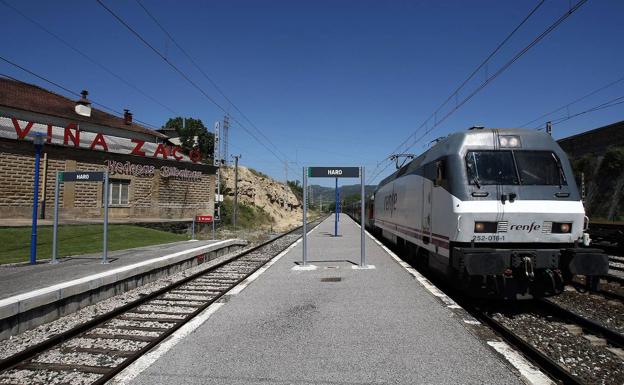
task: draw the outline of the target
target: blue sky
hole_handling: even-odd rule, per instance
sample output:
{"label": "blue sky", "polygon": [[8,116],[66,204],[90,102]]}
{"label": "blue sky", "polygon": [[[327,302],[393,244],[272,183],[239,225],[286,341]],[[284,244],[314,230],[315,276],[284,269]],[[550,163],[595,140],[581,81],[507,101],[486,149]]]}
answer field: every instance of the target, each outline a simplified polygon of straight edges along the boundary
{"label": "blue sky", "polygon": [[[539,1],[345,1],[168,1],[142,0],[143,5],[158,19],[265,136],[278,147],[277,156],[290,162],[289,179],[305,165],[364,165],[370,172],[429,116],[517,24]],[[174,113],[160,105],[164,104],[178,114],[199,118],[209,126],[224,114],[123,27],[94,0],[40,1],[4,0],[159,101],[159,104],[115,79],[0,3],[2,44],[0,54],[75,91],[89,89],[91,99],[119,110],[130,108],[138,119],[160,126]],[[410,150],[420,154],[432,139],[476,124],[491,127],[517,127],[624,76],[624,22],[624,2],[616,0],[590,0],[549,35]],[[103,0],[107,4],[240,121],[253,130],[194,67],[134,1]],[[461,100],[559,17],[578,0],[547,0],[519,31],[457,97]],[[242,153],[241,162],[283,180],[284,165],[235,123],[230,134],[230,153]],[[554,136],[559,138],[624,119],[624,103],[554,125]],[[624,80],[553,115],[552,119],[582,111],[624,94]],[[62,92],[0,61],[0,73]],[[390,173],[392,165],[379,176]],[[545,118],[528,127],[538,126]]]}

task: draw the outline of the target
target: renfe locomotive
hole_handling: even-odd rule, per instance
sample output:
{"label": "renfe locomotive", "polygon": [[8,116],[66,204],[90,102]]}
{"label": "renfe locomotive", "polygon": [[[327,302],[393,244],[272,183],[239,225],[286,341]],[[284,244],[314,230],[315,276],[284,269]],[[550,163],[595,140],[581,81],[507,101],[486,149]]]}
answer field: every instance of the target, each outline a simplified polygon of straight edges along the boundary
{"label": "renfe locomotive", "polygon": [[452,282],[476,296],[507,298],[526,298],[559,294],[573,275],[584,275],[590,278],[608,273],[608,257],[600,250],[587,248],[590,239],[585,232],[588,222],[567,156],[550,135],[539,131],[516,129],[485,129],[476,127],[467,131],[455,133],[439,141],[426,152],[381,181],[368,205],[367,226],[384,238],[396,244],[415,263],[441,272]]}

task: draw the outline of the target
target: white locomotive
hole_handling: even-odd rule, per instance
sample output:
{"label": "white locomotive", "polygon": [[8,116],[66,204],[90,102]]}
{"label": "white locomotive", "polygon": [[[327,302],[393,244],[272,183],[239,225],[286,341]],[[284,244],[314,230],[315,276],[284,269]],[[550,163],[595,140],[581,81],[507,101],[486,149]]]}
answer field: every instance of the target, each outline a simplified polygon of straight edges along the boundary
{"label": "white locomotive", "polygon": [[588,222],[567,156],[549,134],[533,130],[473,128],[467,131],[455,133],[439,141],[427,151],[386,178],[377,187],[367,212],[367,225],[401,248],[414,262],[439,271],[463,289],[479,296],[509,298],[518,298],[559,294],[572,275],[600,276],[608,273],[608,257],[600,250],[585,248],[590,243],[585,231]]}

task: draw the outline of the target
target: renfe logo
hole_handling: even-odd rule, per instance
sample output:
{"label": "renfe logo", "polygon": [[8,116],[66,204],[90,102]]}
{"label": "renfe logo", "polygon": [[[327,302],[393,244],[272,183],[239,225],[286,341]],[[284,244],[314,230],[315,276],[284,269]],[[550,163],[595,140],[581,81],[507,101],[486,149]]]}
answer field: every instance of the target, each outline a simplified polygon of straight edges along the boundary
{"label": "renfe logo", "polygon": [[397,194],[396,192],[391,192],[393,193],[384,196],[384,210],[386,211],[390,211],[391,215],[396,210]]}
{"label": "renfe logo", "polygon": [[510,226],[510,230],[527,231],[530,233],[535,230],[536,231],[537,231],[541,229],[541,225],[537,225],[533,222],[529,225],[512,225]]}
{"label": "renfe logo", "polygon": [[333,176],[337,176],[342,175],[343,171],[344,170],[338,169],[330,169],[326,172],[328,172],[328,175]]}

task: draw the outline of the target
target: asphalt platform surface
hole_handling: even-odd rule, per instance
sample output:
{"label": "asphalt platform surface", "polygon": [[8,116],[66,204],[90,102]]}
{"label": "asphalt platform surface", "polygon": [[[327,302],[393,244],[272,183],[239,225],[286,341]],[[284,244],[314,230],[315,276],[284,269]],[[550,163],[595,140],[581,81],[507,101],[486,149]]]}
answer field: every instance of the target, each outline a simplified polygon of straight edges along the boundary
{"label": "asphalt platform surface", "polygon": [[101,264],[102,253],[97,253],[60,258],[58,264],[51,264],[47,262],[43,262],[33,265],[18,264],[14,265],[0,265],[0,299],[50,286],[64,282],[128,265],[163,256],[181,251],[213,243],[216,241],[183,241],[177,242],[116,251],[108,252],[109,264]]}
{"label": "asphalt platform surface", "polygon": [[380,247],[367,237],[366,242],[368,262],[377,268],[369,270],[352,270],[359,260],[360,230],[351,219],[343,214],[340,224],[340,237],[333,237],[333,216],[325,221],[309,235],[309,258],[319,269],[312,271],[297,271],[291,270],[301,258],[301,243],[280,259],[239,294],[229,297],[227,302],[194,331],[165,353],[130,382],[137,385],[220,384],[509,384],[522,384],[516,374],[496,355],[464,327],[461,320],[439,302]]}

